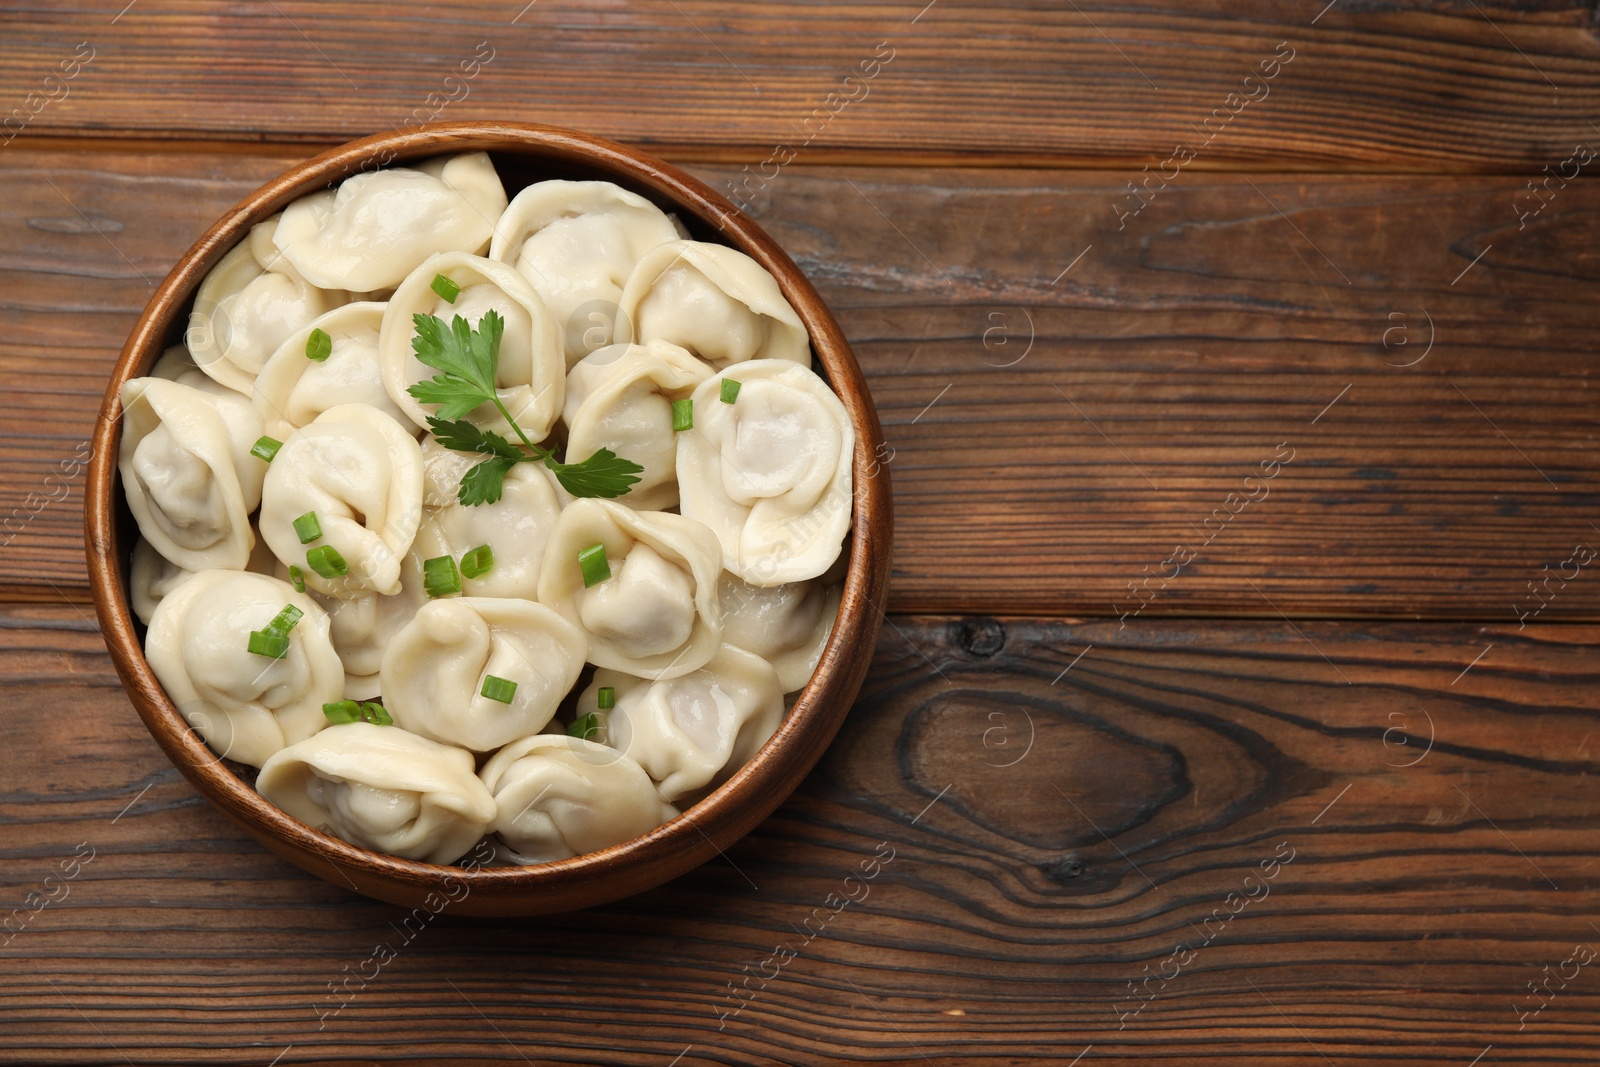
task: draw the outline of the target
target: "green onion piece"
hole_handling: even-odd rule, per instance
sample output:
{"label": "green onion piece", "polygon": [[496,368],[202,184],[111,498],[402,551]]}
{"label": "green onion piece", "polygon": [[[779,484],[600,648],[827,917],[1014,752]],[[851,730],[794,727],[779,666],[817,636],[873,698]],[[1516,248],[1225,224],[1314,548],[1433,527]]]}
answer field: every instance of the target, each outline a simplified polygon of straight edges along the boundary
{"label": "green onion piece", "polygon": [[598,707],[602,710],[608,710],[613,708],[615,704],[615,688],[607,686],[599,689],[597,695],[597,701]]}
{"label": "green onion piece", "polygon": [[600,717],[595,713],[588,713],[578,718],[568,727],[567,732],[569,736],[590,740],[594,738],[600,731],[601,726]]}
{"label": "green onion piece", "polygon": [[306,358],[319,363],[327,360],[331,354],[332,342],[330,335],[320,328],[314,328],[307,339],[305,350]]}
{"label": "green onion piece", "polygon": [[604,544],[598,543],[578,552],[578,560],[586,588],[591,587],[609,578],[611,574]]}
{"label": "green onion piece", "polygon": [[505,704],[510,704],[515,694],[517,687],[517,683],[494,675],[486,675],[481,690],[481,696]]}
{"label": "green onion piece", "polygon": [[263,435],[254,443],[251,449],[251,454],[265,461],[270,463],[282,446],[282,442],[269,436]]}
{"label": "green onion piece", "polygon": [[720,398],[723,403],[734,404],[741,388],[741,382],[728,378],[722,378]]}
{"label": "green onion piece", "polygon": [[491,548],[487,543],[468,552],[463,556],[460,566],[460,571],[463,576],[470,579],[476,579],[492,570],[495,562]]}
{"label": "green onion piece", "polygon": [[282,659],[287,655],[290,645],[289,635],[268,631],[252,631],[249,636],[247,649],[250,653],[276,659]]}
{"label": "green onion piece", "polygon": [[318,519],[314,511],[310,511],[293,520],[294,529],[301,543],[307,544],[317,540],[322,536],[322,530]]}
{"label": "green onion piece", "polygon": [[261,632],[287,636],[304,615],[302,610],[291,604],[284,607]]}
{"label": "green onion piece", "polygon": [[687,431],[693,428],[693,417],[692,400],[687,398],[672,401],[672,427],[675,432]]}
{"label": "green onion piece", "polygon": [[324,703],[322,707],[323,713],[331,724],[345,724],[358,721],[361,717],[359,707],[355,701],[347,699],[332,703]]}
{"label": "green onion piece", "polygon": [[288,569],[290,582],[297,592],[306,593],[306,587],[303,570],[298,565],[291,565]]}
{"label": "green onion piece", "polygon": [[449,278],[442,274],[436,274],[430,285],[431,289],[438,295],[447,302],[453,304],[459,295],[460,291],[460,286]]}
{"label": "green onion piece", "polygon": [[381,704],[370,702],[358,702],[348,699],[333,703],[326,703],[322,706],[325,717],[333,724],[343,724],[355,722],[365,722],[377,725],[393,725],[392,717]]}
{"label": "green onion piece", "polygon": [[455,562],[451,556],[442,556],[426,559],[423,563],[424,587],[429,598],[441,597],[461,592],[461,583]]}
{"label": "green onion piece", "polygon": [[340,553],[333,546],[322,545],[307,552],[307,563],[319,576],[329,579],[349,574],[348,565]]}

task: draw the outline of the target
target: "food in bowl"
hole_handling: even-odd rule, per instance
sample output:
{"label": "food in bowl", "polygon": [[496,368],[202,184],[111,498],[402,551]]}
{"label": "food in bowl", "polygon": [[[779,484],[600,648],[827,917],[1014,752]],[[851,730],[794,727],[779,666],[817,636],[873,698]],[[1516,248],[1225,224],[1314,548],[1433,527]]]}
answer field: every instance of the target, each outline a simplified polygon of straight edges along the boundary
{"label": "food in bowl", "polygon": [[851,514],[854,429],[842,403],[813,370],[807,331],[769,273],[742,251],[694,241],[652,202],[607,181],[538,181],[508,201],[489,156],[477,151],[358,175],[298,200],[252,229],[199,286],[184,345],[123,386],[122,483],[139,531],[129,589],[152,670],[180,712],[216,754],[257,772],[256,790],[288,814],[354,845],[406,859],[451,864],[488,837],[502,863],[531,866],[589,853],[646,834],[710,793],[762,748],[817,665],[836,614]]}

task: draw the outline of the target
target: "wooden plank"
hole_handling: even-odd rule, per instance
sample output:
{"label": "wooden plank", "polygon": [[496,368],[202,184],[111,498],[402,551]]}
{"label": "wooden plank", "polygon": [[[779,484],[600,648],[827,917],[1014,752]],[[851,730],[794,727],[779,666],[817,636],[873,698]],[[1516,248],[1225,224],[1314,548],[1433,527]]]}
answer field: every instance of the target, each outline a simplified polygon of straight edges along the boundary
{"label": "wooden plank", "polygon": [[1581,4],[1329,3],[1262,0],[1243,6],[1150,0],[1113,4],[998,6],[969,0],[901,0],[860,4],[663,0],[595,5],[470,0],[413,12],[370,2],[290,1],[221,7],[198,0],[143,0],[131,5],[74,2],[0,5],[9,45],[0,98],[26,136],[110,135],[337,141],[432,118],[503,118],[552,123],[661,147],[681,156],[757,165],[782,143],[813,161],[994,158],[1058,165],[1156,163],[1184,143],[1196,150],[1195,167],[1264,166],[1536,171],[1594,135],[1585,118],[1600,110],[1600,75],[1591,6]]}
{"label": "wooden plank", "polygon": [[[1600,545],[1592,289],[1600,270],[1593,247],[1600,186],[1574,183],[1518,230],[1516,180],[1188,175],[1124,220],[1122,174],[797,168],[774,183],[750,207],[821,288],[861,357],[887,430],[898,513],[893,610],[1095,616],[1134,614],[1592,618],[1600,611],[1600,583],[1570,559],[1578,544]],[[0,587],[33,598],[84,597],[78,488],[59,501],[54,481],[88,435],[103,376],[154,283],[207,223],[288,159],[193,155],[97,158],[20,150],[0,155],[0,191],[14,207],[0,222],[0,385],[9,401],[0,414],[0,520],[27,521],[0,555]],[[708,180],[726,180],[729,168],[701,168]]]}
{"label": "wooden plank", "polygon": [[[0,1063],[221,1063],[465,1056],[643,1064],[867,1061],[1005,1063],[1041,1056],[1221,1064],[1408,1063],[1462,1066],[1493,1045],[1493,1064],[1589,1063],[1600,1034],[1600,977],[1572,953],[1600,948],[1593,910],[1600,817],[1594,653],[1600,627],[1328,622],[1058,622],[900,617],[884,629],[867,687],[824,762],[770,821],[721,859],[664,888],[596,911],[525,921],[439,919],[405,943],[402,913],[300,873],[254,845],[192,793],[145,734],[120,690],[92,625],[68,607],[0,610],[0,686],[24,703],[0,752],[6,823],[0,843],[0,917],[38,892],[56,896],[0,947]],[[75,850],[94,857],[66,881],[44,882]],[[379,943],[398,952],[381,970],[364,965]],[[328,988],[361,971],[338,999]]]}

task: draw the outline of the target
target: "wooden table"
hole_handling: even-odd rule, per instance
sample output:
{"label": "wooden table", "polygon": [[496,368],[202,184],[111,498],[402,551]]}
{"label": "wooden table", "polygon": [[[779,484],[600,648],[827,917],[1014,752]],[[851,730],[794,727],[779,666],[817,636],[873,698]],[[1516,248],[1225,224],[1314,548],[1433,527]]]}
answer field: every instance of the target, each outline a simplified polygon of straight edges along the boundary
{"label": "wooden table", "polygon": [[[0,956],[0,1061],[22,1063],[266,1063],[486,1059],[633,1064],[883,1062],[1586,1064],[1600,1060],[1600,626],[1600,399],[1592,388],[1600,266],[1600,26],[1591,5],[1467,0],[1116,4],[568,2],[434,4],[90,2],[2,7],[0,175],[0,517],[1,914],[14,916]],[[803,788],[725,859],[634,900],[528,922],[443,918],[406,943],[397,911],[280,863],[199,799],[149,740],[113,675],[89,608],[81,545],[81,461],[109,365],[154,285],[195,237],[244,193],[322,145],[432,117],[505,117],[570,125],[645,147],[740,195],[831,301],[867,371],[893,450],[898,528],[891,612],[868,683],[839,738]],[[380,941],[400,951],[369,980],[364,963]],[[873,855],[889,858],[866,883],[844,879]]]}

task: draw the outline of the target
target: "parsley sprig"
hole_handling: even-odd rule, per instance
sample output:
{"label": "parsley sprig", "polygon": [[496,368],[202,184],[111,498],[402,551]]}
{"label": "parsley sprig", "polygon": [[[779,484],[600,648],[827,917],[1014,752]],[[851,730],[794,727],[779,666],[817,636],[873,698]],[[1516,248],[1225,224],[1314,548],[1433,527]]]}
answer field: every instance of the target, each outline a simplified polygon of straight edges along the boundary
{"label": "parsley sprig", "polygon": [[[441,373],[410,386],[407,392],[421,403],[438,405],[436,413],[426,420],[439,443],[453,450],[480,454],[487,457],[464,474],[457,497],[463,505],[472,506],[500,501],[506,475],[520,462],[542,462],[553,472],[566,490],[574,496],[612,498],[625,495],[643,472],[643,467],[603,448],[578,464],[556,461],[554,449],[542,448],[532,442],[500,400],[496,387],[498,355],[505,322],[496,311],[486,311],[476,329],[458,314],[448,326],[440,317],[420,313],[413,316],[415,332],[411,345],[419,361]],[[499,433],[472,424],[463,417],[486,403],[495,405],[520,440],[521,446]]]}

